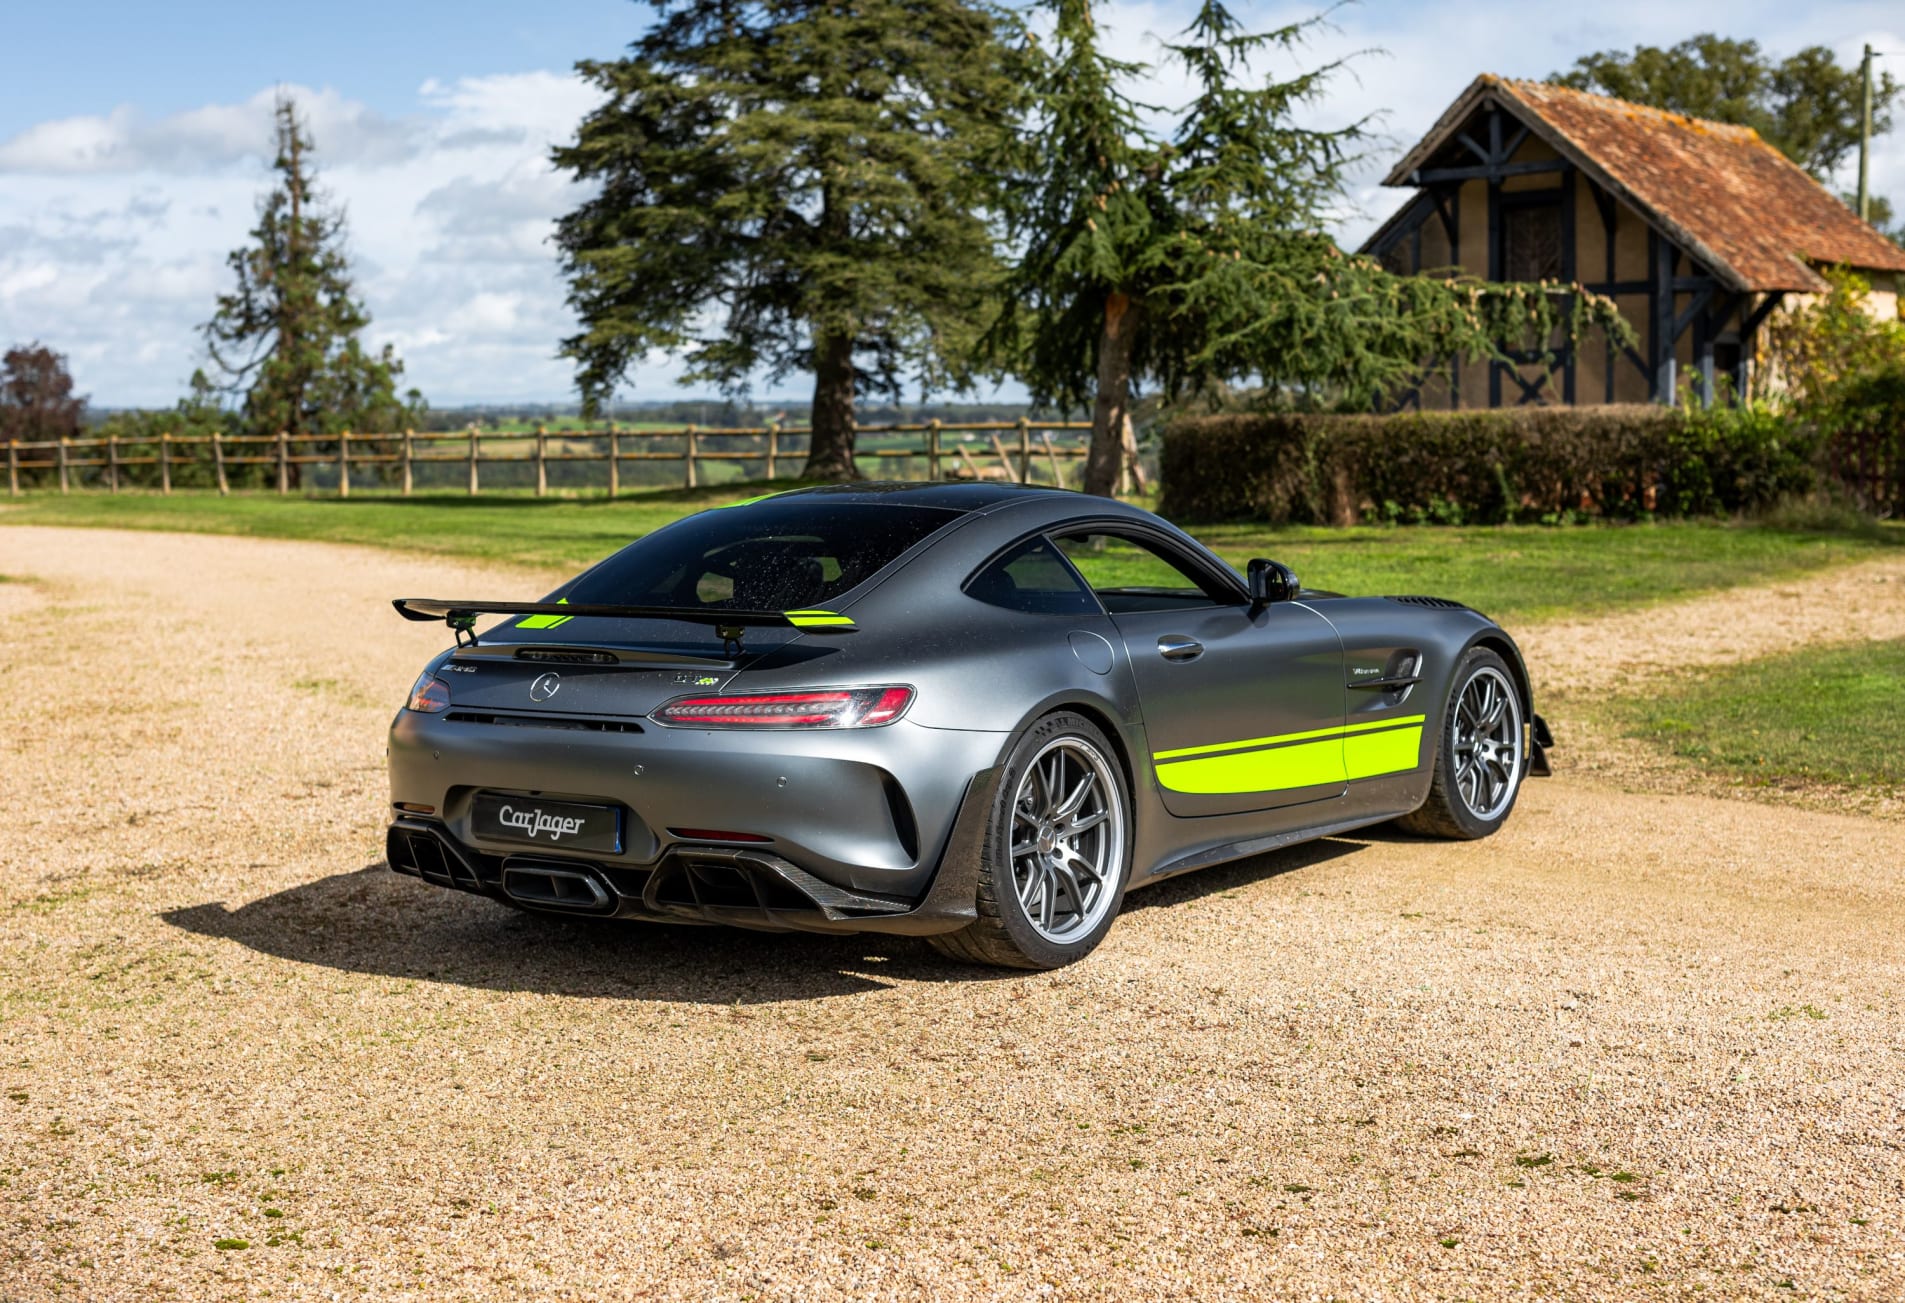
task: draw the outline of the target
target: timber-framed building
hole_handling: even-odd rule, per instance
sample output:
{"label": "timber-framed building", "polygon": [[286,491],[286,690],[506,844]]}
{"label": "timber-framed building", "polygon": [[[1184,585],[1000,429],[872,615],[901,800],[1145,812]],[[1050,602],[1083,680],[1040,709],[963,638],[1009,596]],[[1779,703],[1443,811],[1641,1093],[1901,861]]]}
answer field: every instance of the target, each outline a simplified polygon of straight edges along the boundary
{"label": "timber-framed building", "polygon": [[1871,282],[1870,308],[1897,316],[1905,253],[1749,128],[1701,120],[1549,84],[1484,75],[1475,80],[1383,181],[1416,192],[1362,247],[1400,273],[1457,271],[1489,280],[1574,283],[1611,298],[1635,330],[1637,343],[1619,348],[1599,341],[1551,350],[1552,371],[1537,352],[1517,355],[1517,362],[1440,368],[1404,398],[1404,405],[1429,408],[1668,401],[1690,385],[1703,401],[1750,392],[1757,333],[1781,303],[1826,290],[1820,268],[1847,266]]}

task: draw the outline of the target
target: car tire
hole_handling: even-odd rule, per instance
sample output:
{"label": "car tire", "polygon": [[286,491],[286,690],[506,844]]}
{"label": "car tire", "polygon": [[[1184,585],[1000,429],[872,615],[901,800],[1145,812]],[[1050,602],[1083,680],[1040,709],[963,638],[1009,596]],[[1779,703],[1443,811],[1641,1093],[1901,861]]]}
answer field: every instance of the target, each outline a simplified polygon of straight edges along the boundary
{"label": "car tire", "polygon": [[977,919],[960,931],[928,938],[938,952],[962,962],[1034,970],[1051,970],[1083,959],[1103,940],[1119,912],[1132,858],[1131,799],[1118,754],[1100,729],[1080,715],[1062,711],[1039,719],[1016,743],[1001,775],[981,853],[976,899]]}
{"label": "car tire", "polygon": [[1396,821],[1404,831],[1455,840],[1476,840],[1494,833],[1512,812],[1528,765],[1524,707],[1514,675],[1502,657],[1486,648],[1472,648],[1458,664],[1438,738],[1429,793],[1422,807]]}

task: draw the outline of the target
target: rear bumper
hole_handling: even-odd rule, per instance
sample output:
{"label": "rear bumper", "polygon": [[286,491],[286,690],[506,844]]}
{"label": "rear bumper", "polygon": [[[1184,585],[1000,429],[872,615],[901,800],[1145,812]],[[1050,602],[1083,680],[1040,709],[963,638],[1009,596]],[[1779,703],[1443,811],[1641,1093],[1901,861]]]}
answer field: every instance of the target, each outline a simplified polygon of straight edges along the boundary
{"label": "rear bumper", "polygon": [[[818,930],[930,931],[918,913],[945,881],[954,835],[979,781],[997,765],[1006,734],[932,729],[903,721],[873,730],[743,732],[662,728],[640,720],[451,712],[429,716],[405,710],[394,719],[389,738],[391,801],[400,812],[390,834],[391,867],[440,883],[570,912]],[[471,816],[475,796],[483,791],[611,806],[623,811],[620,853],[565,852],[484,838]],[[746,833],[765,840],[721,843],[706,830]]]}
{"label": "rear bumper", "polygon": [[921,936],[958,930],[974,920],[979,855],[1000,772],[995,767],[972,777],[926,890],[913,899],[853,891],[829,883],[772,851],[746,847],[674,844],[645,867],[516,851],[498,855],[459,842],[442,821],[405,815],[395,819],[387,830],[386,857],[392,870],[441,886],[508,901],[539,912],[833,934],[863,932]]}

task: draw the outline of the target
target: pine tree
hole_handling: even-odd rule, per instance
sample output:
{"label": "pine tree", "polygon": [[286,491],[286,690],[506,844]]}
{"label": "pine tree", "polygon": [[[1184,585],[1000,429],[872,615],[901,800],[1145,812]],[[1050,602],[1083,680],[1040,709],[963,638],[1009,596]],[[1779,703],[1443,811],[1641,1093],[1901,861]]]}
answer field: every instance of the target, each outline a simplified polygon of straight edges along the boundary
{"label": "pine tree", "polygon": [[563,344],[591,410],[650,352],[678,353],[687,363],[686,382],[708,382],[738,396],[757,373],[776,383],[795,371],[814,373],[808,478],[854,478],[854,405],[863,389],[897,400],[910,376],[925,390],[960,380],[998,268],[983,211],[991,201],[988,161],[1006,136],[1023,97],[1011,20],[986,4],[952,0],[654,0],[659,20],[623,60],[578,65],[608,97],[553,159],[597,194],[560,222],[557,238],[582,330]]}
{"label": "pine tree", "polygon": [[1267,51],[1293,52],[1308,38],[1316,19],[1249,33],[1218,0],[1207,0],[1169,55],[1189,70],[1199,90],[1166,139],[1146,129],[1144,111],[1122,88],[1151,70],[1103,54],[1088,0],[1050,0],[1055,19],[1052,43],[1034,83],[1037,108],[1019,156],[1024,170],[1005,215],[1021,254],[1001,289],[1002,310],[982,341],[982,355],[993,365],[1018,373],[1040,402],[1094,407],[1084,488],[1106,496],[1115,490],[1123,460],[1123,427],[1136,383],[1152,381],[1169,397],[1246,382],[1286,401],[1364,405],[1416,379],[1435,358],[1494,356],[1591,325],[1627,332],[1612,303],[1571,289],[1391,275],[1367,258],[1345,256],[1322,231],[1341,192],[1343,168],[1363,135],[1360,124],[1323,131],[1296,121],[1337,68],[1331,64],[1282,81],[1252,75],[1252,59]]}
{"label": "pine tree", "polygon": [[290,97],[279,97],[275,110],[277,184],[260,200],[258,221],[247,245],[232,252],[227,260],[238,281],[235,290],[219,297],[213,317],[201,329],[227,392],[243,393],[242,418],[252,434],[324,435],[352,431],[386,431],[406,426],[421,400],[414,388],[401,400],[395,388],[404,367],[390,346],[368,353],[359,339],[371,320],[354,293],[344,244],[344,213],[330,208],[316,186],[310,156],[314,148]]}

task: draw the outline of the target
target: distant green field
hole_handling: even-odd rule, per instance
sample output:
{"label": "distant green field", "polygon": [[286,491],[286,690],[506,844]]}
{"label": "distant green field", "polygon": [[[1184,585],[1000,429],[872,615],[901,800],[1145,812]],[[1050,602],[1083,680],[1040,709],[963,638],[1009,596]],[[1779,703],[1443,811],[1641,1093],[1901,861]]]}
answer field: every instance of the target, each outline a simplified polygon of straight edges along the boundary
{"label": "distant green field", "polygon": [[[1240,569],[1252,556],[1269,556],[1294,567],[1307,585],[1354,593],[1429,593],[1463,600],[1497,618],[1529,619],[1626,607],[1850,562],[1905,543],[1905,528],[1838,533],[1702,522],[1633,525],[1469,527],[1264,528],[1230,523],[1196,531],[1222,556]],[[321,498],[201,494],[31,495],[10,506],[0,499],[0,523],[169,530],[330,541],[574,570],[689,512],[792,486],[795,482],[753,483],[631,493],[619,499],[539,499],[518,495]]]}
{"label": "distant green field", "polygon": [[1650,740],[1706,768],[1767,785],[1819,782],[1905,788],[1905,748],[1899,746],[1900,700],[1905,697],[1905,641],[1887,641],[1828,647],[1727,667],[1646,697],[1617,701],[1613,713],[1629,735]]}

